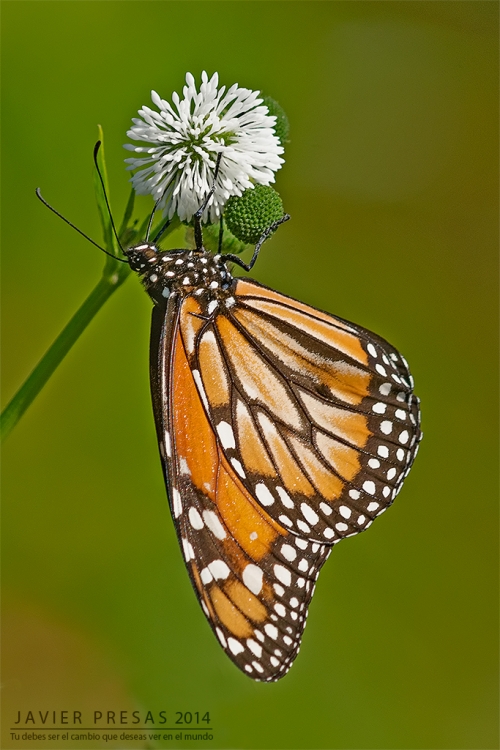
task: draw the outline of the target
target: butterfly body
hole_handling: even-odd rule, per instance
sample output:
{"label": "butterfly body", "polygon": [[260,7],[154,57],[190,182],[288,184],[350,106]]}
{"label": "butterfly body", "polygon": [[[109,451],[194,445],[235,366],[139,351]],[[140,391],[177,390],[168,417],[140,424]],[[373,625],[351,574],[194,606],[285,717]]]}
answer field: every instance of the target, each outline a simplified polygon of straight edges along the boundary
{"label": "butterfly body", "polygon": [[364,530],[394,501],[415,457],[420,436],[418,399],[412,393],[413,382],[405,360],[389,343],[366,330],[280,294],[249,279],[233,278],[223,255],[211,255],[203,248],[160,252],[154,245],[142,244],[125,252],[154,302],[151,341],[151,389],[158,439],[173,519],[188,572],[205,615],[229,658],[252,679],[274,681],[287,673],[298,651],[316,579],[334,544]]}

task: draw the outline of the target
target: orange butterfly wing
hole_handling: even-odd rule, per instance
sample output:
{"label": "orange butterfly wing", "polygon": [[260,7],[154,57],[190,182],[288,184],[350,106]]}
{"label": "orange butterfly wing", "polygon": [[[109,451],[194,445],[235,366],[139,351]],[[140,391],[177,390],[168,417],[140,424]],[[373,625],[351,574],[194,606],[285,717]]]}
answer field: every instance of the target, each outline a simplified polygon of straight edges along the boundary
{"label": "orange butterfly wing", "polygon": [[196,383],[186,350],[185,339],[190,347],[205,321],[193,315],[197,302],[189,296],[179,305],[170,299],[167,316],[161,308],[153,312],[151,371],[153,398],[159,442],[165,469],[172,513],[186,565],[202,608],[223,648],[237,666],[256,680],[277,680],[287,672],[298,651],[316,578],[330,551],[330,547],[298,538],[280,525],[260,506],[245,487],[231,463],[226,458],[209,419]]}
{"label": "orange butterfly wing", "polygon": [[412,379],[404,359],[388,342],[364,329],[296,301],[247,279],[236,281],[232,303],[207,318],[200,317],[193,297],[183,304],[179,327],[199,394],[226,461],[248,493],[273,520],[296,535],[323,544],[333,544],[364,529],[393,502],[416,455],[420,433],[419,401],[412,393]]}

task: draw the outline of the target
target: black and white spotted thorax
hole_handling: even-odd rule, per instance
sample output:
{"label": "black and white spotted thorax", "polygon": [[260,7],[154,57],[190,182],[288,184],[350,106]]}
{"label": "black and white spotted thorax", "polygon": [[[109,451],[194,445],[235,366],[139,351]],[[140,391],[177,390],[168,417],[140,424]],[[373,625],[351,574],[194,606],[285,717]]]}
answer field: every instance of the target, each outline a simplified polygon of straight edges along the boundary
{"label": "black and white spotted thorax", "polygon": [[230,303],[233,284],[233,279],[222,254],[214,255],[203,248],[191,250],[185,249],[162,251],[153,245],[145,243],[125,250],[130,267],[138,274],[146,290],[152,299],[157,304],[168,299],[171,295],[178,294],[182,297],[190,294],[198,298],[202,306],[209,306],[211,302],[218,302],[222,299]]}

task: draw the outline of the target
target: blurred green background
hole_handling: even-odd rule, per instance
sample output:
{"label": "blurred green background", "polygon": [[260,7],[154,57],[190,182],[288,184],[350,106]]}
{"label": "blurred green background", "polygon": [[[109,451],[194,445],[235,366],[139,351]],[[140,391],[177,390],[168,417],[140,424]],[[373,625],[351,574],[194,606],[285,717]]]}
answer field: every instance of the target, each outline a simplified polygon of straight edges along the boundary
{"label": "blurred green background", "polygon": [[[181,747],[256,748],[497,748],[497,599],[496,388],[498,3],[494,2],[2,2],[3,110],[3,387],[5,404],[100,277],[103,256],[36,201],[34,188],[96,240],[101,236],[93,194],[92,148],[102,124],[115,214],[120,219],[129,190],[122,146],[130,120],[156,89],[165,99],[182,88],[185,72],[218,71],[223,82],[262,90],[280,101],[291,121],[291,139],[277,185],[292,219],[263,250],[252,275],[265,284],[372,329],[400,348],[409,360],[422,401],[424,440],[416,465],[394,507],[368,532],[337,547],[321,574],[299,656],[290,674],[277,684],[254,684],[232,666],[211,634],[189,584],[168,513],[149,398],[148,357],[150,301],[131,277],[92,323],[7,442],[3,457],[4,747],[11,747],[8,730],[18,710],[61,709],[166,710],[171,723],[175,711],[211,711],[215,740]],[[29,747],[83,747],[81,743],[30,743]],[[121,742],[114,746],[149,747],[162,745]]]}

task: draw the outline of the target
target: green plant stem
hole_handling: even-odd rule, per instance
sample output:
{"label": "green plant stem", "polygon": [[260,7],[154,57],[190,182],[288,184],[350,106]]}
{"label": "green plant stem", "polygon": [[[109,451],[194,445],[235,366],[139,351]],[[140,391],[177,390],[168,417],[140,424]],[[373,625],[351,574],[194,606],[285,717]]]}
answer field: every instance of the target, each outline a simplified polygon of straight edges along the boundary
{"label": "green plant stem", "polygon": [[[130,267],[123,265],[112,274],[106,272],[93,290],[45,354],[7,406],[1,416],[1,437],[2,441],[7,437],[76,341],[96,314],[108,299],[119,287],[128,276],[130,272]],[[119,265],[113,262],[115,267]]]}

